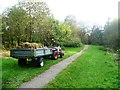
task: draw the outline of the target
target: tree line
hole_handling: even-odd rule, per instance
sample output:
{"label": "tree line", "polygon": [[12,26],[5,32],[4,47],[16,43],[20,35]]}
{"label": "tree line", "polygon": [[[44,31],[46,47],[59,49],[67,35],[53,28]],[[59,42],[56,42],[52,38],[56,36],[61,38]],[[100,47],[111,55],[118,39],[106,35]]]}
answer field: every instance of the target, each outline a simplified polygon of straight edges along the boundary
{"label": "tree line", "polygon": [[38,2],[34,1],[35,2],[31,1],[31,2],[25,0],[14,6],[4,11],[1,16],[2,18],[2,22],[0,26],[3,33],[2,36],[2,43],[5,48],[9,48],[18,46],[19,45],[23,42],[34,42],[43,44],[45,39],[47,40],[50,45],[50,38],[53,37],[55,38],[56,44],[60,46],[74,47],[78,47],[82,44],[80,43],[86,44],[90,44],[103,45],[107,47],[109,47],[117,51],[118,50],[120,49],[120,45],[117,43],[120,41],[118,37],[118,19],[114,19],[116,20],[106,22],[105,26],[103,27],[94,25],[92,28],[84,27],[86,26],[81,26],[77,21],[74,16],[71,15],[67,16],[66,17],[63,22],[61,22],[55,19],[53,15],[51,13],[49,8],[45,2],[41,1]]}
{"label": "tree line", "polygon": [[73,47],[80,46],[81,42],[79,33],[83,33],[78,26],[75,19],[74,20],[74,16],[66,16],[65,20],[62,22],[59,21],[55,19],[53,15],[51,13],[46,3],[41,1],[37,2],[29,2],[23,1],[18,4],[4,11],[2,15],[2,31],[3,33],[2,38],[2,42],[4,47],[14,47],[18,45],[23,42],[32,42],[43,43],[45,38],[47,40],[50,45],[50,38],[53,37],[55,38],[56,42],[57,45],[64,46],[71,46]]}
{"label": "tree line", "polygon": [[89,45],[90,44],[102,45],[106,47],[106,48],[110,48],[114,50],[115,51],[120,52],[120,46],[119,41],[120,43],[119,32],[119,27],[118,27],[120,24],[118,19],[115,19],[110,21],[110,19],[108,19],[108,20],[104,26],[104,27],[97,26],[93,26],[91,30],[92,31],[88,41]]}

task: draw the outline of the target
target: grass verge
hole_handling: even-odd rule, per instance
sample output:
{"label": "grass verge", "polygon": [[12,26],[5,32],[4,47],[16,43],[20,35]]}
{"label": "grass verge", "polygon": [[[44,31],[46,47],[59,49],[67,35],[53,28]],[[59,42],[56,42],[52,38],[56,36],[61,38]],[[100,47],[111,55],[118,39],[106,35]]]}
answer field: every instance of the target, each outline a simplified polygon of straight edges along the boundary
{"label": "grass verge", "polygon": [[88,50],[81,56],[71,64],[64,70],[51,82],[45,87],[48,88],[118,88],[118,63],[113,60],[117,57],[115,55],[108,53],[99,49],[102,47],[98,46],[90,46]]}
{"label": "grass verge", "polygon": [[39,68],[31,66],[27,66],[23,67],[18,66],[17,61],[17,59],[11,58],[2,57],[2,87],[5,88],[15,88],[22,84],[23,83],[28,81],[39,74],[50,68],[51,65],[55,64],[68,57],[78,52],[82,49],[83,49],[83,44],[81,47],[77,48],[65,48],[64,53],[65,53],[65,57],[64,58],[60,58],[57,60],[45,60],[45,64],[44,67]]}

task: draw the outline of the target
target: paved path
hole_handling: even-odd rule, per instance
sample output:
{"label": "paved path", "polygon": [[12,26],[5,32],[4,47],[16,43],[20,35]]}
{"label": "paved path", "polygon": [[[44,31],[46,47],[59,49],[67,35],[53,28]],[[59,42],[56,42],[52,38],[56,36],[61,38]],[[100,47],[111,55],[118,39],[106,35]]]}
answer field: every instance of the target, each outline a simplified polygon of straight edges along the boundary
{"label": "paved path", "polygon": [[88,45],[85,45],[84,49],[79,52],[76,54],[75,54],[72,56],[54,65],[50,67],[51,68],[47,70],[43,73],[34,78],[28,82],[22,84],[19,88],[42,88],[55,78],[60,72],[64,69],[78,57],[84,53],[82,52],[88,49]]}

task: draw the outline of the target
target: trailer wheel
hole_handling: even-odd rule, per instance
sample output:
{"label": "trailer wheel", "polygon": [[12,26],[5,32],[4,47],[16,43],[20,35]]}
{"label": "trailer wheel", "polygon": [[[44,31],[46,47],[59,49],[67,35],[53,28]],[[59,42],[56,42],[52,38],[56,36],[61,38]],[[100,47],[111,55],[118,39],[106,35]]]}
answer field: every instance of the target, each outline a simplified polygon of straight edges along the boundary
{"label": "trailer wheel", "polygon": [[55,51],[53,53],[53,60],[56,60],[58,57],[58,53],[59,52]]}
{"label": "trailer wheel", "polygon": [[18,61],[18,65],[23,66],[27,64],[27,60],[25,59],[19,58]]}
{"label": "trailer wheel", "polygon": [[60,52],[60,58],[63,58],[64,57],[64,53],[62,52]]}
{"label": "trailer wheel", "polygon": [[36,63],[37,67],[41,67],[44,66],[44,61],[43,57],[42,57],[38,59]]}

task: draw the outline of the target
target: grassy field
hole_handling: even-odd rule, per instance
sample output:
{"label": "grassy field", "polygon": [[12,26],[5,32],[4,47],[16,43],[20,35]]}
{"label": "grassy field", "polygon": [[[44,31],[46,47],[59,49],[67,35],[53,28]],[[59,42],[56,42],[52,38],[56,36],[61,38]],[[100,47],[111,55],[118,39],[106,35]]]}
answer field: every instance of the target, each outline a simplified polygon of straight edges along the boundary
{"label": "grassy field", "polygon": [[101,47],[99,46],[90,46],[88,51],[87,51],[81,56],[71,64],[56,77],[53,81],[48,84],[47,88],[117,88],[118,86],[118,62],[115,62],[114,60],[116,57],[116,55],[113,55],[101,50]]}
{"label": "grassy field", "polygon": [[24,67],[19,67],[17,63],[17,59],[10,58],[6,57],[2,57],[2,87],[5,88],[13,88],[17,87],[24,82],[28,81],[34,77],[48,69],[49,69],[50,66],[57,63],[62,60],[78,52],[82,49],[83,49],[83,44],[82,47],[76,48],[65,48],[64,53],[65,53],[65,57],[64,58],[60,58],[57,60],[46,60],[45,63],[44,67],[42,67],[40,68],[28,65]]}

